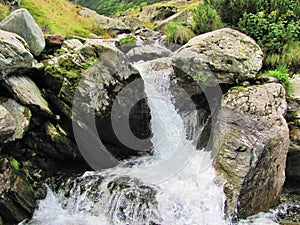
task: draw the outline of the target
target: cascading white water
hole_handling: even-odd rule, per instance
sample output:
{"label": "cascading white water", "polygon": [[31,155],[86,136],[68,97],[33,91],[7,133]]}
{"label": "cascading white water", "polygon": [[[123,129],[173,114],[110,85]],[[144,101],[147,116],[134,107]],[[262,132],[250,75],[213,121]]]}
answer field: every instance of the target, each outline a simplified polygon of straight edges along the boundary
{"label": "cascading white water", "polygon": [[[99,172],[88,172],[81,177],[69,182],[70,189],[66,198],[64,191],[55,194],[49,189],[46,199],[41,201],[32,219],[28,224],[54,224],[58,225],[73,224],[91,224],[108,225],[115,224],[146,225],[150,224],[177,225],[219,225],[226,224],[223,211],[224,199],[223,186],[216,183],[216,176],[210,156],[210,152],[196,151],[197,129],[197,115],[192,113],[188,123],[192,126],[192,135],[187,135],[187,128],[183,120],[176,110],[172,100],[170,89],[170,76],[173,72],[170,67],[156,71],[152,68],[153,62],[142,62],[135,65],[141,74],[145,82],[145,88],[151,112],[151,127],[153,134],[152,140],[155,154],[151,156],[130,160],[114,168]],[[168,59],[158,59],[163,62]]]}

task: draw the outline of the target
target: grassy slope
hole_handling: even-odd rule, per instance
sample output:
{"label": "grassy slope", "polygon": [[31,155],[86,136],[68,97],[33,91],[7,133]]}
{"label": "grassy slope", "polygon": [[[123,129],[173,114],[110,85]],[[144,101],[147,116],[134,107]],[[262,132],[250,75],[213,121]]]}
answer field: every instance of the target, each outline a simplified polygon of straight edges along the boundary
{"label": "grassy slope", "polygon": [[122,0],[124,1],[118,0],[69,0],[71,1],[88,8],[92,9],[96,11],[100,14],[107,15],[112,15],[118,12],[121,12],[129,9],[138,8],[139,10],[140,5],[144,5],[147,4],[149,5],[158,2],[162,1],[160,0]]}
{"label": "grassy slope", "polygon": [[32,15],[36,21],[45,33],[55,33],[60,34],[65,36],[69,35],[90,36],[90,31],[94,29],[95,25],[93,21],[78,15],[78,12],[81,8],[65,0],[21,0],[21,7],[27,9]]}

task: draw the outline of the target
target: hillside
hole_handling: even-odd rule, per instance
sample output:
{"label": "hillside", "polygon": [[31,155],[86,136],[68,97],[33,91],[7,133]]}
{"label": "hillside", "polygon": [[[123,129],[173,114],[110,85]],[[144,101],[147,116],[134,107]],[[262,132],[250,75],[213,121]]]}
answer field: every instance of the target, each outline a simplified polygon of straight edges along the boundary
{"label": "hillside", "polygon": [[109,0],[111,1],[103,0],[70,0],[70,1],[82,6],[95,10],[98,13],[104,15],[111,15],[116,13],[119,12],[125,11],[129,9],[134,9],[139,8],[143,6],[149,5],[158,2],[162,2],[159,0],[126,0],[122,1],[118,0]]}
{"label": "hillside", "polygon": [[[91,19],[80,16],[78,13],[81,9],[81,7],[74,4],[65,0],[53,0],[49,1],[37,0],[22,0],[20,7],[25,8],[30,12],[35,19],[38,24],[45,33],[57,33],[65,36],[67,35],[90,36],[91,31],[92,32],[97,34],[97,27],[94,21]],[[11,10],[0,1],[0,20],[1,20],[10,13]]]}

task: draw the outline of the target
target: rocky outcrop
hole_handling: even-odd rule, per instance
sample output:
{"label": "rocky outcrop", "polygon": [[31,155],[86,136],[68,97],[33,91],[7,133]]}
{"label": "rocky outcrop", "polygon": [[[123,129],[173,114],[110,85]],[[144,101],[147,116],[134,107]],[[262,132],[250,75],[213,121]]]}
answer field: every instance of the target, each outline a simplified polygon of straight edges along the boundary
{"label": "rocky outcrop", "polygon": [[45,41],[43,33],[29,12],[25,9],[19,9],[14,11],[10,14],[10,15],[0,22],[0,29],[8,31],[19,35],[28,43],[30,50],[33,55],[37,56],[44,50],[45,46]]}
{"label": "rocky outcrop", "polygon": [[46,101],[43,97],[39,89],[36,85],[29,77],[25,76],[10,76],[5,79],[4,82],[5,87],[10,91],[15,98],[17,100],[23,104],[29,107],[34,111],[38,113],[49,115],[52,115],[52,113],[47,102]]}
{"label": "rocky outcrop", "polygon": [[155,6],[149,5],[151,6],[147,6],[140,14],[139,19],[142,21],[147,22],[151,22],[156,21],[163,20],[173,15],[177,12],[177,8],[175,6],[171,6],[161,5]]}
{"label": "rocky outcrop", "polygon": [[183,46],[175,52],[172,57],[173,64],[176,69],[178,75],[183,72],[191,77],[195,80],[207,86],[216,86],[216,77],[219,84],[239,84],[246,80],[254,80],[262,65],[262,52],[259,46],[255,42],[254,40],[238,31],[228,28],[222,29],[203,34],[191,39],[187,44]]}
{"label": "rocky outcrop", "polygon": [[227,198],[226,203],[226,212],[227,216],[231,216],[246,217],[262,211],[268,211],[277,201],[282,189],[285,179],[286,157],[289,144],[289,130],[286,122],[284,116],[286,112],[287,104],[285,98],[285,91],[282,85],[271,83],[257,86],[251,86],[244,88],[232,88],[222,99],[217,121],[212,130],[213,134],[212,149],[215,153],[215,166],[219,174],[223,175],[226,181],[224,189]]}
{"label": "rocky outcrop", "polygon": [[15,159],[9,158],[5,158],[1,157],[0,160],[0,216],[3,220],[4,224],[16,224],[31,216],[36,206],[36,199],[32,188],[28,181],[19,168],[19,163]]}
{"label": "rocky outcrop", "polygon": [[154,30],[159,30],[163,28],[168,24],[171,22],[179,22],[187,26],[191,26],[193,19],[193,15],[191,11],[181,11],[161,21],[157,22],[157,23],[154,28]]}
{"label": "rocky outcrop", "polygon": [[16,72],[16,71],[21,72],[22,69],[27,69],[32,67],[33,61],[33,57],[29,51],[28,46],[24,40],[24,39],[17,35],[12,33],[0,30],[0,69],[1,67],[0,74],[0,79],[11,73]]}
{"label": "rocky outcrop", "polygon": [[96,11],[85,8],[79,12],[79,16],[80,15],[87,18],[93,18],[97,25],[104,29],[109,30],[113,32],[122,33],[130,33],[131,31],[130,27],[129,27],[121,20],[117,18],[112,18],[97,14]]}
{"label": "rocky outcrop", "polygon": [[300,177],[300,93],[299,89],[300,83],[300,75],[296,75],[290,80],[291,84],[288,99],[288,111],[287,118],[290,129],[290,136],[291,142],[288,155],[287,162],[287,168],[286,172],[287,178],[287,186],[293,188],[299,193],[300,191],[300,187],[299,183]]}

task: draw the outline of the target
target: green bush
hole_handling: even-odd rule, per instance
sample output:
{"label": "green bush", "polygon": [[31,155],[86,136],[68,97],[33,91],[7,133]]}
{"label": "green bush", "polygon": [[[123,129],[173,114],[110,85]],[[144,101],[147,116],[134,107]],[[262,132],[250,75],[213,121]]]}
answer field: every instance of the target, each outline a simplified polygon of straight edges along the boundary
{"label": "green bush", "polygon": [[195,36],[195,35],[191,29],[190,29],[178,22],[170,22],[166,27],[165,33],[166,33],[165,41],[182,45],[186,43],[192,38]]}
{"label": "green bush", "polygon": [[203,4],[199,4],[197,8],[193,11],[193,29],[196,34],[200,34],[218,29],[222,27],[222,23],[221,19],[216,10],[209,5],[205,4],[201,3]]}

